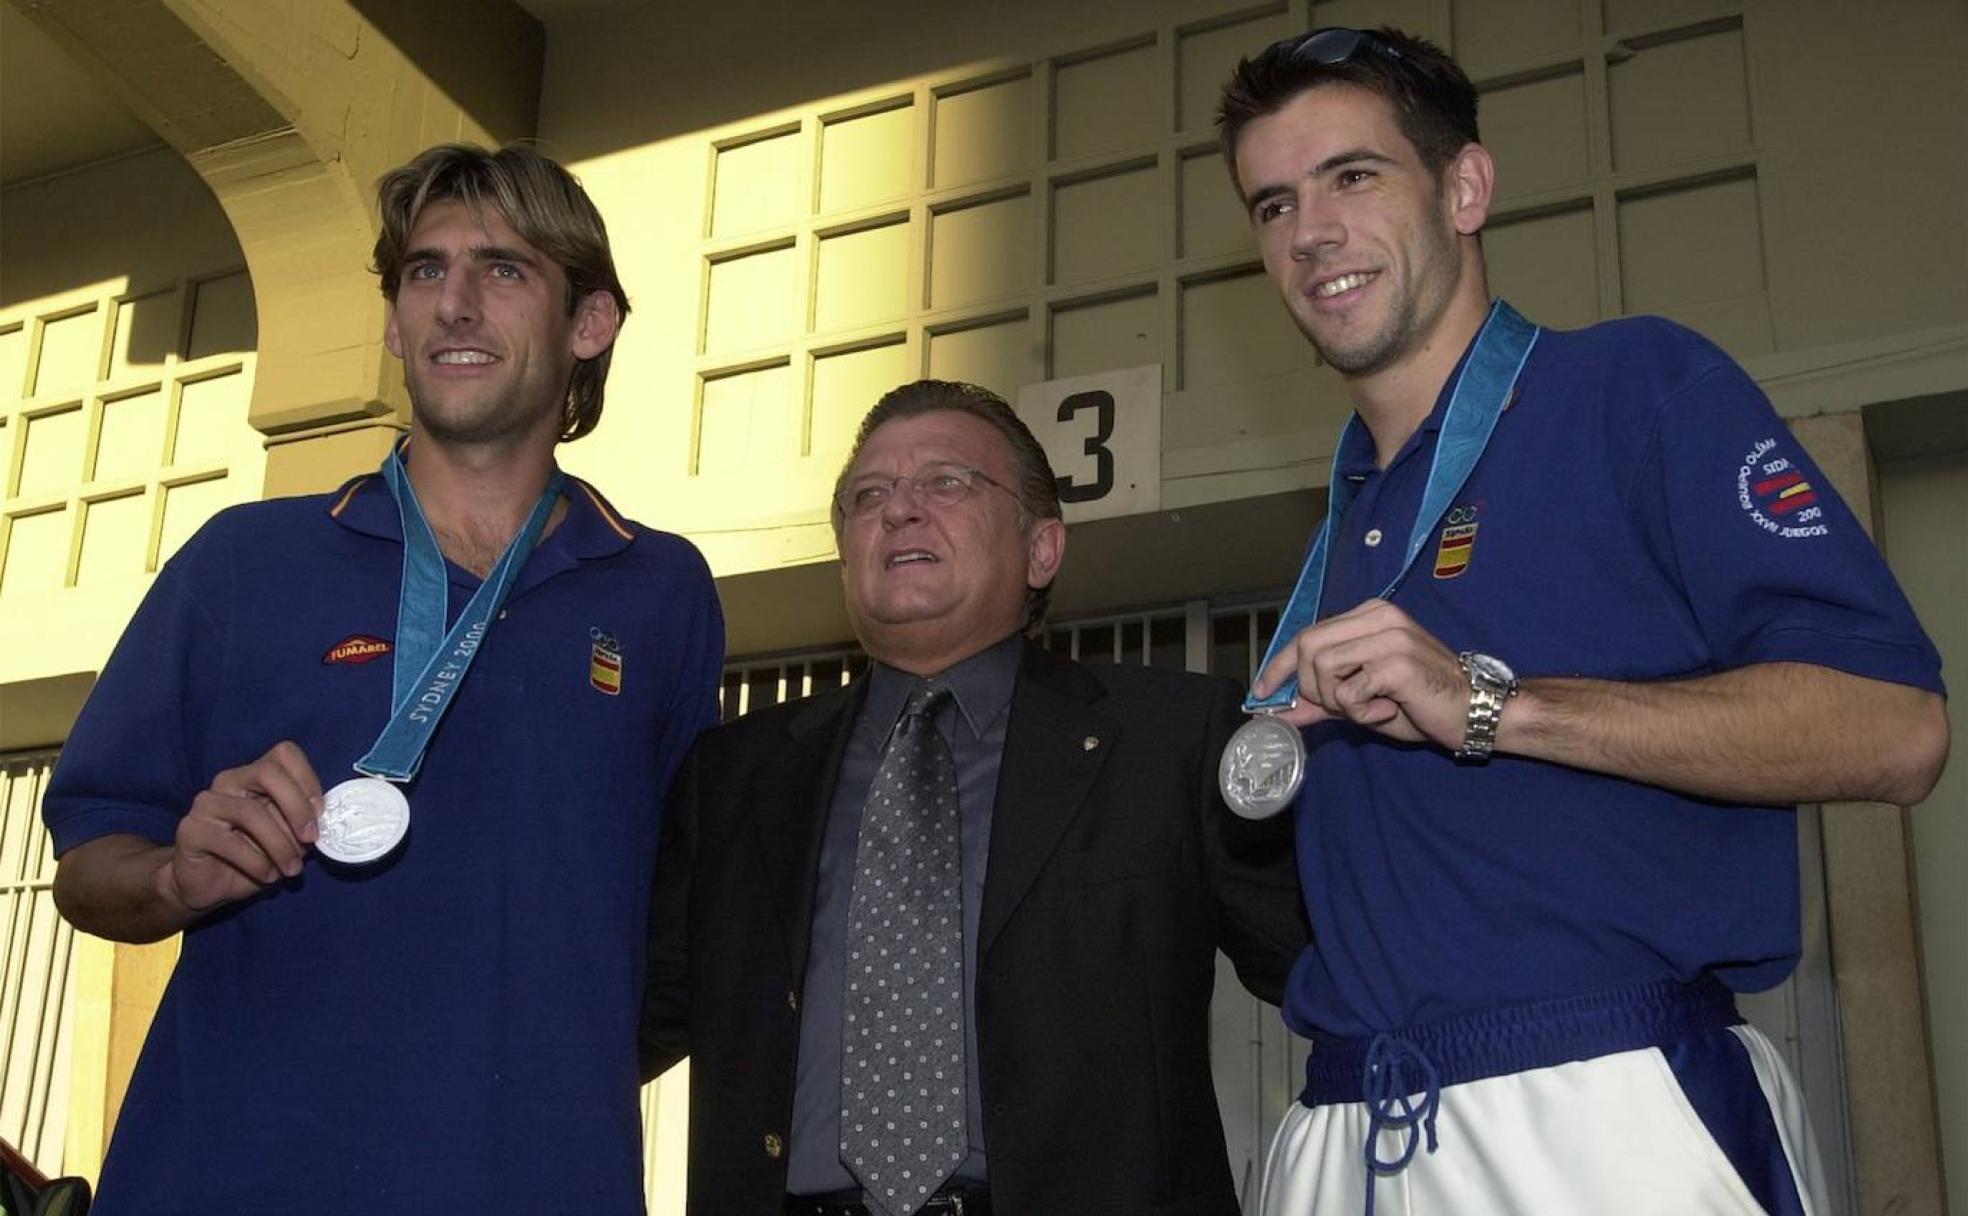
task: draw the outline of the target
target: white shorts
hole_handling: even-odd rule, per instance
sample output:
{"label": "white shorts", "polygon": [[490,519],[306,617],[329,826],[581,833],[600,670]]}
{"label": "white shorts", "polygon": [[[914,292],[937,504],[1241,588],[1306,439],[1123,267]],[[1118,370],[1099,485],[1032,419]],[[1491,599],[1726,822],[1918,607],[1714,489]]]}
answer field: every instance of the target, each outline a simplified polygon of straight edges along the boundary
{"label": "white shorts", "polygon": [[[1377,1176],[1374,1216],[1826,1216],[1824,1181],[1799,1090],[1774,1048],[1759,1031],[1744,1025],[1708,1032],[1683,1044],[1633,1050],[1442,1087],[1436,1119],[1437,1150],[1419,1149],[1404,1168]],[[1273,1140],[1261,1193],[1262,1216],[1358,1216],[1367,1210],[1367,1141],[1372,1120],[1366,1102],[1336,1102],[1313,1107],[1294,1103]],[[1376,1147],[1382,1163],[1401,1159],[1410,1130],[1382,1126]],[[1757,1092],[1750,1089],[1736,1045],[1746,1054]]]}

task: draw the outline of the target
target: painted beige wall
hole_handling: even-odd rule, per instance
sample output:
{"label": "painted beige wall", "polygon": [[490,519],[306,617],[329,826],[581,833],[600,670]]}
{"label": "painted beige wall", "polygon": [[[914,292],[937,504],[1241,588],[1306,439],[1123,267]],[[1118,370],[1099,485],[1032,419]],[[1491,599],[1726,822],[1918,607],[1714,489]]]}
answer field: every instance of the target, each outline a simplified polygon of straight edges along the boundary
{"label": "painted beige wall", "polygon": [[208,190],[180,156],[161,146],[12,186],[0,198],[0,309],[9,310],[38,298],[58,295],[104,281],[160,282],[240,265],[242,259],[236,239]]}
{"label": "painted beige wall", "polygon": [[[1968,320],[1968,240],[1939,240],[1968,184],[1968,160],[1945,152],[1968,141],[1968,87],[1954,68],[1968,52],[1968,16],[1951,0],[1906,0],[1860,24],[1831,2],[1300,0],[1259,11],[1224,0],[939,6],[934,22],[900,0],[791,6],[745,0],[696,10],[619,9],[555,26],[542,94],[541,139],[578,168],[610,217],[635,311],[617,357],[608,416],[597,439],[569,450],[568,464],[602,484],[630,514],[692,534],[722,576],[825,562],[832,550],[821,510],[852,419],[890,383],[946,368],[998,371],[998,386],[1153,360],[1164,364],[1163,506],[1184,508],[1318,486],[1345,401],[1335,377],[1313,365],[1260,276],[1218,164],[1206,155],[1211,94],[1231,58],[1277,34],[1317,23],[1393,20],[1450,42],[1483,86],[1486,135],[1502,162],[1498,214],[1487,242],[1497,286],[1547,321],[1573,325],[1628,311],[1661,311],[1695,326],[1771,374],[1808,378],[1878,344],[1958,343]],[[1024,148],[1026,163],[985,183],[1024,196],[957,211],[968,191],[931,181],[947,149],[927,133],[947,119],[973,142]],[[996,72],[1029,73],[1025,94],[986,120],[959,113],[949,89]],[[828,139],[885,124],[896,155],[859,150],[853,178],[827,172]],[[995,311],[1015,314],[960,350],[936,332]],[[1879,157],[1885,125],[1930,155]],[[951,275],[977,284],[971,307],[938,301]],[[1798,412],[1859,407],[1862,396],[1796,404]],[[859,273],[826,278],[834,255]]]}
{"label": "painted beige wall", "polygon": [[1960,689],[1968,662],[1968,560],[1957,522],[1962,501],[1968,500],[1968,453],[1956,453],[1893,463],[1880,468],[1884,545],[1890,562],[1941,651],[1945,670],[1957,690],[1949,709],[1957,757],[1928,801],[1910,811],[1910,843],[1915,875],[1931,1053],[1948,1202],[1952,1212],[1968,1212],[1968,887],[1961,880],[1968,867],[1968,765],[1958,758],[1968,747],[1968,715]]}
{"label": "painted beige wall", "polygon": [[[197,525],[223,505],[260,498],[264,450],[245,413],[253,379],[254,299],[231,228],[203,183],[175,152],[163,147],[19,185],[0,196],[0,449],[0,516],[5,516],[0,565],[0,636],[34,642],[0,648],[0,749],[59,742],[86,686],[60,681],[99,670],[156,568]],[[32,695],[51,688],[68,690],[52,698]]]}

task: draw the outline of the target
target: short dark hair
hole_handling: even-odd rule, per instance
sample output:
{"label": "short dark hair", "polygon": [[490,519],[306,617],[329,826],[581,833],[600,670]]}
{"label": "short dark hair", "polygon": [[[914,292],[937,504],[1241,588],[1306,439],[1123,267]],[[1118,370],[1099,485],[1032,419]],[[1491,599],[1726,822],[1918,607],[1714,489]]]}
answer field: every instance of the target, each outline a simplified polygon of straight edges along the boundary
{"label": "short dark hair", "polygon": [[[616,272],[603,219],[577,179],[561,165],[527,146],[509,145],[494,152],[471,144],[445,144],[432,147],[378,181],[380,224],[371,269],[379,275],[382,294],[395,304],[411,231],[429,204],[457,201],[476,211],[490,205],[520,237],[553,260],[568,280],[566,308],[572,317],[582,300],[597,290],[610,294],[624,320],[631,306]],[[575,440],[592,431],[601,416],[605,382],[612,357],[612,345],[596,356],[576,362],[562,409],[561,441]]]}
{"label": "short dark hair", "polygon": [[[891,421],[940,412],[964,413],[986,422],[1003,436],[1014,461],[1016,484],[1010,487],[1020,507],[1020,528],[1029,528],[1031,520],[1063,518],[1056,477],[1043,446],[1003,398],[989,389],[965,382],[923,379],[900,386],[883,395],[862,421],[836,483],[831,516],[837,540],[844,520],[838,497],[863,448],[875,431]],[[1052,588],[1048,586],[1028,589],[1025,629],[1030,629],[1044,619]]]}
{"label": "short dark hair", "polygon": [[1371,91],[1389,102],[1399,127],[1430,171],[1439,174],[1467,144],[1479,142],[1476,92],[1469,78],[1449,55],[1427,40],[1387,27],[1362,32],[1366,39],[1352,56],[1338,63],[1319,63],[1300,53],[1302,47],[1325,30],[1276,41],[1253,57],[1242,59],[1223,88],[1218,116],[1220,144],[1231,178],[1241,191],[1236,158],[1237,140],[1250,122],[1275,112],[1306,91],[1328,84],[1346,84]]}

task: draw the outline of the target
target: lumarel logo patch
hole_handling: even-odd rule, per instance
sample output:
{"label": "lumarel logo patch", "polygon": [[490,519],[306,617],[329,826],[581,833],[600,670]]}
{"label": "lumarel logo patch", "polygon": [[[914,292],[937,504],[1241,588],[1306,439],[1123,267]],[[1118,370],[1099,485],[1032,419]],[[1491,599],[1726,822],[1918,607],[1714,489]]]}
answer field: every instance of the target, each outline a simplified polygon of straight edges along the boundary
{"label": "lumarel logo patch", "polygon": [[367,663],[391,653],[393,648],[389,641],[367,635],[352,635],[327,650],[322,659],[323,664],[345,664],[358,665]]}

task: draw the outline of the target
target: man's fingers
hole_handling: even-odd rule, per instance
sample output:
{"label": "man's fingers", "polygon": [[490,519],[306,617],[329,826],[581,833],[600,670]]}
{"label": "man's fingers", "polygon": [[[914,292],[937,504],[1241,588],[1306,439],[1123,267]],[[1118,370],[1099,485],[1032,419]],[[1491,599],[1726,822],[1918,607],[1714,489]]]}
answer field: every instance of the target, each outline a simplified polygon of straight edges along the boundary
{"label": "man's fingers", "polygon": [[1386,694],[1379,680],[1362,667],[1336,686],[1333,694],[1337,712],[1357,724],[1376,728],[1389,726],[1401,713],[1399,702]]}
{"label": "man's fingers", "polygon": [[214,778],[211,789],[221,794],[238,797],[257,797],[266,800],[282,818],[289,833],[298,842],[312,842],[318,834],[317,820],[322,804],[322,791],[318,778],[304,753],[294,743],[282,741],[251,764],[223,771]]}
{"label": "man's fingers", "polygon": [[[293,876],[301,871],[307,851],[281,809],[261,794],[231,795],[208,791],[198,796],[184,824],[190,828],[211,829],[198,837],[199,844],[264,882],[274,881],[282,874]],[[236,843],[244,843],[262,858],[262,864],[252,864],[249,856],[232,847]]]}
{"label": "man's fingers", "polygon": [[297,841],[313,838],[308,834],[318,816],[320,804],[320,790],[310,767],[299,775],[285,764],[264,759],[259,767],[260,793],[265,803],[281,819],[283,828]]}
{"label": "man's fingers", "polygon": [[[175,862],[182,886],[189,873],[201,873],[215,864],[235,873],[255,888],[278,881],[283,872],[262,837],[276,834],[264,810],[245,806],[242,798],[236,819],[261,822],[261,837],[243,829],[231,813],[222,813],[213,803],[231,796],[206,793],[194,805],[194,812],[180,823],[176,841],[178,856]],[[200,885],[215,883],[214,877],[205,874]]]}
{"label": "man's fingers", "polygon": [[1300,646],[1310,630],[1300,633],[1291,645],[1283,647],[1258,673],[1252,684],[1252,692],[1261,697],[1267,696],[1282,685],[1287,678],[1296,674],[1299,667]]}
{"label": "man's fingers", "polygon": [[1323,656],[1335,649],[1364,639],[1413,628],[1413,621],[1401,610],[1383,599],[1370,599],[1350,609],[1303,629],[1262,668],[1253,684],[1253,690],[1262,697],[1282,685],[1288,676],[1296,675],[1302,687],[1314,681],[1314,667]]}
{"label": "man's fingers", "polygon": [[283,740],[270,749],[263,759],[277,764],[292,782],[305,800],[318,802],[323,793],[323,787],[304,751],[295,742]]}
{"label": "man's fingers", "polygon": [[1298,703],[1290,708],[1275,711],[1275,717],[1286,724],[1295,727],[1305,727],[1330,719],[1333,715],[1317,704],[1301,698]]}

